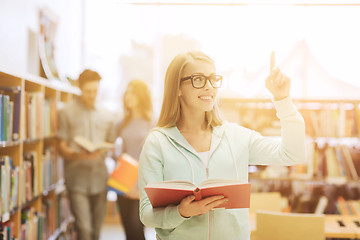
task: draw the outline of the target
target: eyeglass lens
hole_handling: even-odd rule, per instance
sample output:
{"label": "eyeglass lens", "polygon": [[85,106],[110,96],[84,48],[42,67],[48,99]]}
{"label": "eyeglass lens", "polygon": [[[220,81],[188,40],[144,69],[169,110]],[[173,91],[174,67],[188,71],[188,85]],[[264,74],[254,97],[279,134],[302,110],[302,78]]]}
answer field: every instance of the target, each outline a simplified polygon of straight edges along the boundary
{"label": "eyeglass lens", "polygon": [[221,82],[222,78],[221,77],[216,75],[207,77],[205,76],[200,75],[196,76],[193,76],[192,79],[193,86],[196,88],[201,88],[205,86],[206,84],[207,79],[208,79],[210,83],[213,87],[217,88],[221,86]]}

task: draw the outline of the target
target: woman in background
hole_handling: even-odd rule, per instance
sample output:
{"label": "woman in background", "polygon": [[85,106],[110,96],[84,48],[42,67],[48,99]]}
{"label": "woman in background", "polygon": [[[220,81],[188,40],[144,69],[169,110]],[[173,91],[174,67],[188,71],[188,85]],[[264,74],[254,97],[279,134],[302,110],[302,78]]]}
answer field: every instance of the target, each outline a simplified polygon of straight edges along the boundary
{"label": "woman in background", "polygon": [[[123,139],[122,148],[122,152],[127,153],[137,160],[139,159],[140,154],[144,140],[148,134],[153,125],[152,122],[152,112],[153,112],[151,96],[149,89],[146,83],[140,80],[132,80],[128,85],[123,98],[124,118],[117,126],[117,135]],[[139,191],[137,185],[126,195],[118,195],[117,200],[120,212],[120,217],[126,233],[126,239],[131,240],[141,240],[145,239],[144,234],[144,227],[139,218]]]}

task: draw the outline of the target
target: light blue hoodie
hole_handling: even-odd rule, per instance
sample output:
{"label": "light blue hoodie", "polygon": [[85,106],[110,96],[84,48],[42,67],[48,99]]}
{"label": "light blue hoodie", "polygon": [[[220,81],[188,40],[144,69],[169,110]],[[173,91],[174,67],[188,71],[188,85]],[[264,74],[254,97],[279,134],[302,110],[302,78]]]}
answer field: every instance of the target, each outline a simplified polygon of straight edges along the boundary
{"label": "light blue hoodie", "polygon": [[197,185],[207,179],[237,179],[244,182],[248,182],[248,165],[291,165],[305,162],[305,126],[303,118],[297,110],[290,97],[279,101],[275,101],[274,104],[277,111],[277,115],[280,120],[282,129],[281,140],[262,136],[256,132],[233,123],[225,123],[220,126],[214,127],[211,142],[209,163],[207,168],[198,156],[194,148],[189,144],[176,127],[168,128],[155,128],[149,135],[146,140],[140,157],[139,174],[140,202],[140,217],[145,226],[154,227],[157,233],[157,239],[166,240],[180,240],[189,239],[200,240],[211,239],[232,240],[236,239],[245,240],[250,239],[250,230],[248,209],[215,209],[203,215],[184,218],[178,213],[178,206],[173,205],[161,208],[153,208],[146,194],[144,188],[148,183],[169,180],[180,180],[189,181]]}

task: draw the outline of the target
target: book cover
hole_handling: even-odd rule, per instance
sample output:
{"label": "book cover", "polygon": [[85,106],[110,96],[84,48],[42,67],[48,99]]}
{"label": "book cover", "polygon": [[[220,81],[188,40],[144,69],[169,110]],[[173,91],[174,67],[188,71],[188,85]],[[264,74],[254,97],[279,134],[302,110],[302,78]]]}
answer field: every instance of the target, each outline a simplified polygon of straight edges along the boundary
{"label": "book cover", "polygon": [[101,149],[109,149],[114,148],[114,144],[112,143],[107,142],[103,142],[96,144],[93,143],[88,139],[84,137],[80,136],[76,136],[73,141],[83,148],[89,152],[92,152]]}
{"label": "book cover", "polygon": [[131,156],[131,155],[124,153],[123,154],[119,156],[118,161],[117,159],[118,164],[110,175],[107,184],[109,190],[112,190],[119,194],[123,195],[127,193],[136,185],[138,177],[138,161]]}
{"label": "book cover", "polygon": [[168,205],[176,205],[180,203],[182,199],[192,194],[195,196],[195,200],[200,200],[209,196],[222,195],[230,200],[226,203],[217,207],[230,209],[237,208],[250,208],[250,188],[251,184],[235,180],[217,179],[210,179],[203,182],[198,186],[186,181],[166,181],[155,183],[150,183],[144,188],[153,207],[164,207]]}

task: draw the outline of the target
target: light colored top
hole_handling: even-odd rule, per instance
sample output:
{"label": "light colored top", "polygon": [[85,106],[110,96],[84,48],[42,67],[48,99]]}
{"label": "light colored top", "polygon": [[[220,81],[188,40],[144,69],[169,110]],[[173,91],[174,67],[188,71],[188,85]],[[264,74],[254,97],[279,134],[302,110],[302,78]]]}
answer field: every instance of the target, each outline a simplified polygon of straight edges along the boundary
{"label": "light colored top", "polygon": [[210,156],[210,151],[207,151],[203,152],[197,152],[198,157],[201,159],[204,164],[205,167],[208,167],[208,163]]}
{"label": "light colored top", "polygon": [[[74,136],[81,136],[87,138],[95,144],[105,141],[114,142],[115,136],[113,117],[109,111],[96,107],[91,110],[85,107],[81,101],[75,100],[66,105],[63,109],[58,112],[58,126],[57,137],[67,142],[69,147],[75,152],[79,152],[82,148],[74,142]],[[104,161],[106,156],[105,154],[97,159],[91,161],[81,160],[69,160],[65,159],[65,167],[64,171],[65,183],[69,191],[75,191],[92,194],[99,193],[102,191],[106,190],[106,184],[108,176],[108,172]]]}
{"label": "light colored top", "polygon": [[245,240],[250,239],[249,209],[216,209],[202,215],[184,218],[179,214],[178,207],[173,205],[160,208],[153,208],[146,194],[144,188],[148,183],[169,180],[182,180],[192,182],[196,185],[207,179],[237,179],[248,183],[248,165],[291,165],[305,162],[305,125],[302,117],[297,110],[290,97],[279,101],[275,101],[274,104],[281,122],[282,132],[281,139],[267,138],[256,132],[233,123],[227,123],[213,128],[210,150],[210,156],[207,169],[197,155],[196,150],[189,144],[176,127],[166,128],[155,128],[146,139],[140,158],[139,171],[140,206],[140,217],[145,226],[155,227],[158,239],[170,239],[175,240],[192,239],[196,240],[203,239],[216,239],[229,240],[238,239]]}
{"label": "light colored top", "polygon": [[121,122],[117,124],[116,131],[117,134],[122,138],[123,142],[123,152],[126,152],[137,160],[139,159],[141,150],[145,140],[149,132],[153,126],[151,122],[150,124],[146,119],[142,118],[133,118],[122,130],[120,134],[118,134],[118,130],[121,124]]}

